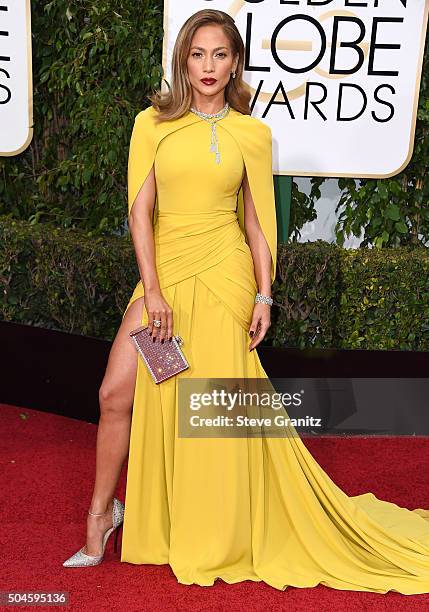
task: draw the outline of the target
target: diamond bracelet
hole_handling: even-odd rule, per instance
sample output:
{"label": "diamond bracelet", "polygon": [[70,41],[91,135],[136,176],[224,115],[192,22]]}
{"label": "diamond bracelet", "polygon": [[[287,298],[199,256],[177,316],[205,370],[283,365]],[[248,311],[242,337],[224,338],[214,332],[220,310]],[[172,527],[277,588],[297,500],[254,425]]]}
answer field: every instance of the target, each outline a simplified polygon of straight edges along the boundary
{"label": "diamond bracelet", "polygon": [[258,293],[257,292],[255,299],[255,303],[264,303],[270,305],[271,307],[273,303],[273,299],[271,297],[263,295],[264,294]]}

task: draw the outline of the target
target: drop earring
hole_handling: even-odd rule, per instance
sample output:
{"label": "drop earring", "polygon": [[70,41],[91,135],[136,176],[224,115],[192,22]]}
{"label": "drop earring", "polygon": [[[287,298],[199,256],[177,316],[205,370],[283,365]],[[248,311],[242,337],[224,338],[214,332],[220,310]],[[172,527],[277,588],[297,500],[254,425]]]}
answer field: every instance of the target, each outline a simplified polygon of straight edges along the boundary
{"label": "drop earring", "polygon": [[232,78],[235,78],[236,77],[236,73],[235,70],[232,74]]}

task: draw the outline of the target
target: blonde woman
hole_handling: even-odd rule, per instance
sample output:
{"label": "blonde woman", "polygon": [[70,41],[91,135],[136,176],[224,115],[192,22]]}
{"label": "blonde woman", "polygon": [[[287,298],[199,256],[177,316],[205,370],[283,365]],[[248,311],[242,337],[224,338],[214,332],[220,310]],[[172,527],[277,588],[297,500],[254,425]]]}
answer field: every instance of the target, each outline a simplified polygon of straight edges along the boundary
{"label": "blonde woman", "polygon": [[[219,578],[228,583],[260,580],[282,591],[288,586],[311,587],[320,583],[335,589],[382,592],[393,590],[406,594],[429,592],[429,512],[421,509],[409,510],[376,498],[372,492],[349,498],[318,465],[294,430],[286,438],[182,437],[178,435],[178,381],[182,378],[267,378],[254,348],[260,343],[270,325],[271,287],[276,271],[276,222],[271,159],[272,139],[269,127],[249,113],[250,92],[243,81],[244,44],[232,18],[220,10],[202,10],[191,16],[182,26],[174,48],[171,89],[168,94],[154,93],[151,106],[137,114],[130,143],[128,174],[129,224],[141,277],[129,302],[113,345],[100,393],[101,418],[98,429],[95,484],[87,520],[87,544],[64,563],[68,568],[100,564],[109,535],[123,526],[121,561],[133,564],[169,564],[180,583],[210,586]],[[179,333],[191,368],[157,385],[136,352],[128,333],[141,325],[148,325],[155,342],[168,342]],[[125,507],[113,496],[121,468],[128,453],[128,469]]]}

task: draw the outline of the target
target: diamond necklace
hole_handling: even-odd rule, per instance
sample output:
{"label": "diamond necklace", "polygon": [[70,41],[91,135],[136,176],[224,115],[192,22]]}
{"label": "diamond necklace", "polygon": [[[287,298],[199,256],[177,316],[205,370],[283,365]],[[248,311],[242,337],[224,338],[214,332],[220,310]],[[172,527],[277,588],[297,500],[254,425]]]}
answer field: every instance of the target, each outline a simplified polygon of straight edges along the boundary
{"label": "diamond necklace", "polygon": [[227,101],[225,105],[218,113],[209,114],[199,111],[192,107],[190,108],[191,112],[192,112],[204,120],[211,124],[211,144],[210,151],[215,153],[216,157],[215,158],[216,163],[219,164],[220,162],[220,155],[218,145],[218,141],[216,131],[216,126],[217,122],[223,118],[228,114],[229,110],[229,104]]}

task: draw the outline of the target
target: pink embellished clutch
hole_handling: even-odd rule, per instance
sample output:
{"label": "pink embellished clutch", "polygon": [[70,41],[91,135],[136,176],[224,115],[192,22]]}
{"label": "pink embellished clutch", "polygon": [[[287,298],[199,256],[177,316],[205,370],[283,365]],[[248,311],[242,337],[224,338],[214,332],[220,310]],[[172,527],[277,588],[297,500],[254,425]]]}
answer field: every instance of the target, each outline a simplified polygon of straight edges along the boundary
{"label": "pink embellished clutch", "polygon": [[130,335],[134,342],[136,347],[148,369],[155,383],[159,383],[190,367],[180,347],[184,340],[179,336],[172,336],[171,342],[167,339],[162,343],[157,336],[155,342],[148,330],[148,326],[143,326],[131,331]]}

